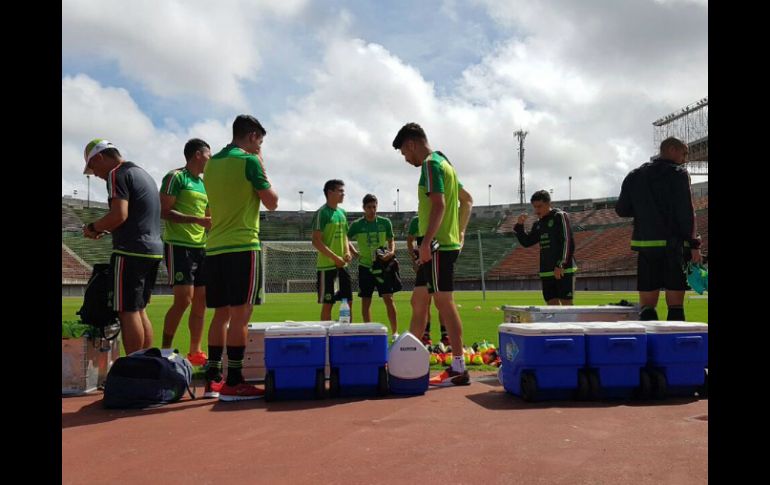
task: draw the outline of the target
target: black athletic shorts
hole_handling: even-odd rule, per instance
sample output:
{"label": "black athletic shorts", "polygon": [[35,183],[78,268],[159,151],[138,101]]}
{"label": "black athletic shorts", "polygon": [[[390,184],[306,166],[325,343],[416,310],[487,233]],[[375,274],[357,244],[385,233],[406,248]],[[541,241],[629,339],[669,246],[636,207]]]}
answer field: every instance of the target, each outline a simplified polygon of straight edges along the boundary
{"label": "black athletic shorts", "polygon": [[637,287],[638,291],[654,291],[662,289],[677,291],[683,291],[687,289],[686,276],[681,262],[677,262],[675,257],[669,251],[663,250],[638,251],[638,266]]}
{"label": "black athletic shorts", "polygon": [[164,243],[164,258],[169,277],[169,286],[182,285],[192,285],[196,287],[205,286],[204,268],[205,248],[193,248]]}
{"label": "black athletic shorts", "polygon": [[228,306],[236,306],[247,304],[260,305],[262,301],[263,289],[263,284],[261,266],[261,251],[257,250],[245,251],[206,256],[204,265],[206,286],[206,307],[211,308],[218,308]]}
{"label": "black athletic shorts", "polygon": [[454,266],[460,252],[459,250],[443,251],[440,250],[433,253],[433,257],[428,263],[422,264],[418,268],[416,276],[415,287],[427,286],[429,293],[440,292],[453,292]]}
{"label": "black athletic shorts", "polygon": [[379,297],[385,295],[394,293],[394,272],[388,272],[379,275],[374,275],[369,267],[359,266],[358,280],[359,284],[359,289],[358,296],[362,298],[371,298],[376,287]]}
{"label": "black athletic shorts", "polygon": [[575,273],[567,273],[562,275],[562,278],[558,280],[554,277],[541,278],[543,298],[546,302],[553,299],[570,300],[574,298],[575,278]]}
{"label": "black athletic shorts", "polygon": [[[345,298],[352,303],[352,288],[350,276],[346,268],[335,268],[333,269],[321,270],[317,271],[317,285],[318,303],[325,304],[332,304],[336,301],[340,301]],[[335,280],[338,280],[338,291],[335,291]]]}
{"label": "black athletic shorts", "polygon": [[113,278],[113,309],[118,312],[130,312],[142,310],[149,304],[161,259],[156,259],[112,253],[110,261]]}

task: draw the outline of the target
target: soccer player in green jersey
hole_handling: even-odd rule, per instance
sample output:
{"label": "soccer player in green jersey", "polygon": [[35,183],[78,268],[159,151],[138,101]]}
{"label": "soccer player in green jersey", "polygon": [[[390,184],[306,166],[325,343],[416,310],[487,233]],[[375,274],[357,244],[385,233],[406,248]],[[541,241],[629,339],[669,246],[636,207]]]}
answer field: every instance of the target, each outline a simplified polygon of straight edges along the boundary
{"label": "soccer player in green jersey", "polygon": [[[374,289],[376,288],[386,307],[388,317],[394,337],[397,337],[397,314],[393,301],[393,293],[395,293],[395,274],[391,271],[383,271],[374,267],[390,261],[395,257],[395,244],[391,220],[377,215],[378,200],[374,194],[367,194],[363,199],[363,207],[365,215],[352,223],[348,231],[348,239],[358,242],[359,260],[359,291],[358,295],[361,299],[363,322],[371,322],[371,302]],[[382,248],[388,248],[384,251],[377,252]]]}
{"label": "soccer player in green jersey", "polygon": [[446,157],[441,152],[432,150],[424,130],[417,123],[408,123],[399,130],[392,144],[395,149],[399,150],[409,164],[422,169],[418,185],[418,202],[419,232],[424,236],[419,248],[418,264],[420,264],[411,301],[413,311],[410,330],[413,335],[422,335],[426,322],[425,315],[429,305],[431,296],[448,331],[453,357],[450,368],[430,380],[430,384],[438,386],[465,385],[470,383],[463,356],[462,323],[453,298],[454,266],[464,241],[464,233],[469,218],[472,199],[466,191],[460,188],[456,171]]}
{"label": "soccer player in green jersey", "polygon": [[207,215],[208,199],[201,175],[208,160],[211,156],[210,146],[204,140],[193,138],[186,143],[184,149],[186,163],[184,167],[170,171],[163,179],[160,190],[161,216],[166,222],[163,236],[165,261],[169,277],[169,284],[173,286],[173,302],[165,317],[162,341],[162,348],[168,348],[172,346],[174,336],[184,312],[192,304],[188,322],[190,331],[190,350],[187,356],[192,365],[203,366],[207,361],[207,356],[201,349],[205,310],[205,289],[204,266],[206,235],[205,230],[211,227],[211,219]]}
{"label": "soccer player in green jersey", "polygon": [[[344,201],[344,184],[342,180],[333,179],[326,182],[323,189],[327,202],[315,212],[312,224],[313,229],[312,238],[312,244],[318,250],[317,263],[317,285],[318,301],[322,306],[320,318],[323,322],[331,320],[331,312],[335,301],[341,301],[347,299],[351,308],[351,323],[353,318],[352,305],[352,292],[350,276],[346,268],[352,257],[359,254],[349,242],[347,216],[345,210],[337,206]],[[335,280],[338,284],[340,290],[335,292]]]}
{"label": "soccer player in green jersey", "polygon": [[[209,364],[206,376],[206,397],[218,396],[221,401],[234,401],[256,399],[264,395],[264,390],[246,383],[241,372],[248,331],[248,323],[255,305],[261,304],[263,291],[261,264],[261,246],[259,236],[259,215],[261,204],[271,211],[277,209],[278,197],[267,177],[260,148],[267,132],[255,117],[248,115],[238,115],[234,121],[232,142],[209,160],[203,173],[210,208],[212,225],[206,243],[206,305],[215,310],[209,332]],[[228,365],[226,381],[222,382],[222,355],[225,344],[227,349]]]}

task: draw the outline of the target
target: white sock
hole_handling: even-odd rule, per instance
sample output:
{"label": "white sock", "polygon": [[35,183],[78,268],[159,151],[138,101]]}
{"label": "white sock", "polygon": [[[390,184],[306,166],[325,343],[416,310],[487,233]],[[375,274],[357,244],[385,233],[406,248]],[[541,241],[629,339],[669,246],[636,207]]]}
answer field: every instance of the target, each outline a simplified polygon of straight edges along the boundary
{"label": "white sock", "polygon": [[464,356],[453,356],[452,361],[451,368],[456,372],[464,372],[466,369],[464,358]]}

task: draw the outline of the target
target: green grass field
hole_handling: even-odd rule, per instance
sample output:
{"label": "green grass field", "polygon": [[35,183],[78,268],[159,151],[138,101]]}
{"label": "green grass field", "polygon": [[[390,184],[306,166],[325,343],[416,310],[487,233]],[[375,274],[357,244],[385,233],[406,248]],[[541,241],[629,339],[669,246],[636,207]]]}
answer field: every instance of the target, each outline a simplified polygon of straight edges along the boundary
{"label": "green grass field", "polygon": [[[542,294],[538,291],[509,291],[487,292],[486,301],[482,301],[482,292],[455,292],[455,298],[463,323],[464,342],[468,345],[485,339],[497,345],[497,327],[503,320],[503,312],[494,308],[504,305],[543,305]],[[320,307],[315,300],[315,293],[298,294],[268,294],[265,304],[255,307],[251,321],[258,322],[294,320],[319,320]],[[638,294],[633,292],[576,292],[575,305],[606,304],[624,299],[633,302],[638,302]],[[154,344],[160,344],[165,314],[172,301],[172,296],[155,295],[147,309],[154,331]],[[708,322],[708,299],[688,299],[693,293],[689,293],[685,299],[685,310],[688,321]],[[411,315],[410,299],[411,292],[396,293],[394,299],[397,307],[400,333],[408,328]],[[82,305],[82,297],[62,297],[62,320],[77,320],[75,313]],[[189,331],[187,327],[187,314],[185,314],[175,337],[174,347],[185,353],[189,350]],[[375,322],[387,323],[387,317],[383,303],[375,296],[372,303],[372,317]],[[432,336],[435,342],[439,337],[437,313],[435,307],[431,310]],[[361,322],[360,303],[356,297],[352,309],[354,322]],[[204,352],[206,348],[208,327],[213,311],[208,309],[203,341]],[[665,302],[662,298],[658,308],[659,317],[665,320],[667,313]],[[332,315],[336,318],[338,309],[337,304]],[[480,306],[481,310],[475,310],[475,306]]]}

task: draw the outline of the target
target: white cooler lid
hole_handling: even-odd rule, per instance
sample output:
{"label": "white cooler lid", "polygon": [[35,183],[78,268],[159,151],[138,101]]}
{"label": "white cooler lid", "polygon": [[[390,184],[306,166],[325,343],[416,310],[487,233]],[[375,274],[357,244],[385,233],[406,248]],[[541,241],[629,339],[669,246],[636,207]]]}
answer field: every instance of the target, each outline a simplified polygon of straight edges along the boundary
{"label": "white cooler lid", "polygon": [[302,337],[325,337],[327,333],[327,329],[321,325],[294,323],[287,323],[285,322],[278,325],[274,325],[267,328],[265,332],[265,338],[289,337],[293,338]]}
{"label": "white cooler lid", "polygon": [[568,306],[556,305],[532,306],[517,306],[506,305],[502,306],[502,311],[522,311],[538,313],[594,313],[599,312],[603,313],[632,312],[638,312],[638,307],[632,306],[598,305]]}
{"label": "white cooler lid", "polygon": [[251,332],[251,330],[261,331],[264,332],[268,327],[273,326],[277,326],[284,325],[285,322],[251,322],[248,324],[248,328]]}
{"label": "white cooler lid", "polygon": [[645,334],[646,332],[645,327],[638,324],[625,322],[571,322],[575,325],[583,328],[586,335],[607,334]]}
{"label": "white cooler lid", "polygon": [[576,335],[584,335],[584,329],[572,323],[552,322],[554,323],[527,323],[523,324],[517,323],[505,323],[498,326],[498,332],[518,335],[535,336]]}
{"label": "white cooler lid", "polygon": [[389,332],[387,328],[382,324],[378,323],[357,323],[353,324],[335,323],[329,327],[328,335],[358,335],[362,336],[371,335],[376,336],[383,335],[387,336]]}
{"label": "white cooler lid", "polygon": [[325,321],[294,321],[288,320],[284,322],[281,323],[294,323],[305,324],[320,325],[326,328],[327,328],[334,324],[339,323],[336,321],[331,321],[333,320]]}
{"label": "white cooler lid", "polygon": [[695,322],[665,321],[635,321],[630,323],[638,324],[646,328],[647,333],[652,333],[656,334],[665,333],[708,333],[708,324]]}

